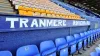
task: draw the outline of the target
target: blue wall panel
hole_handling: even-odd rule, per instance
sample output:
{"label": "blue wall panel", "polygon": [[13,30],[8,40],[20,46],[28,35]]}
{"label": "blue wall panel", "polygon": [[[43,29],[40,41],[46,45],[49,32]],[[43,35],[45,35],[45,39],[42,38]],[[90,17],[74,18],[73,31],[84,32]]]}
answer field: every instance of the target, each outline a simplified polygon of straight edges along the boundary
{"label": "blue wall panel", "polygon": [[96,24],[98,24],[97,29],[99,26],[98,22],[94,21],[90,21],[93,23],[90,24],[90,28],[91,30],[96,28]]}
{"label": "blue wall panel", "polygon": [[57,28],[59,29],[53,29],[43,30],[33,31],[29,31],[15,32],[10,32],[0,33],[0,50],[9,50],[15,53],[14,51],[19,47],[22,46],[32,44],[37,44],[39,47],[39,43],[45,40],[55,40],[53,39],[57,38],[61,36],[64,36],[69,35],[68,31],[69,33],[69,28],[61,28],[63,29]]}
{"label": "blue wall panel", "polygon": [[74,27],[70,28],[70,35],[76,34],[82,32],[87,31],[88,30],[88,26],[84,26],[82,27]]}
{"label": "blue wall panel", "polygon": [[79,33],[87,30],[87,27],[77,27],[73,28],[59,28],[53,29],[41,30],[27,31],[12,32],[8,32],[0,33],[0,47],[1,45],[0,50],[10,50],[13,54],[17,53],[14,51],[18,50],[16,49],[22,46],[32,44],[36,44],[39,48],[39,43],[46,40],[53,40],[60,37],[65,36],[76,33]]}

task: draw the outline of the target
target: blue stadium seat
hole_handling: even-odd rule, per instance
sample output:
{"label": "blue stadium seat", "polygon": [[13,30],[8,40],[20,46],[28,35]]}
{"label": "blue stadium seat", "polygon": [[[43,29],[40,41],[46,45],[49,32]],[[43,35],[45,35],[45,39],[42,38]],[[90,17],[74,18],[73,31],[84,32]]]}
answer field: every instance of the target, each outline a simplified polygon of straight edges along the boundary
{"label": "blue stadium seat", "polygon": [[100,28],[98,31],[99,32],[98,35],[100,39]]}
{"label": "blue stadium seat", "polygon": [[28,46],[23,46],[19,48],[18,48],[16,56],[40,56],[38,49],[36,45],[26,45]]}
{"label": "blue stadium seat", "polygon": [[84,51],[85,49],[84,43],[85,45],[84,41],[86,41],[85,36],[85,34],[84,33],[80,33],[80,34],[82,41],[82,46]]}
{"label": "blue stadium seat", "polygon": [[97,33],[96,36],[98,40],[99,38],[99,29],[97,29]]}
{"label": "blue stadium seat", "polygon": [[76,51],[76,41],[74,37],[72,36],[66,36],[66,38],[68,45],[70,53],[69,54],[73,55]]}
{"label": "blue stadium seat", "polygon": [[98,29],[98,36],[100,40],[100,29]]}
{"label": "blue stadium seat", "polygon": [[93,32],[93,40],[95,43],[96,39],[96,35],[94,34],[96,34],[94,29]]}
{"label": "blue stadium seat", "polygon": [[85,46],[87,46],[88,49],[90,44],[91,43],[90,40],[91,39],[90,35],[90,31],[86,31],[88,32],[85,32],[86,41]]}
{"label": "blue stadium seat", "polygon": [[85,34],[84,41],[84,46],[86,47],[88,43],[88,33],[86,32],[83,33]]}
{"label": "blue stadium seat", "polygon": [[88,33],[88,45],[91,45],[91,32],[90,31],[86,32]]}
{"label": "blue stadium seat", "polygon": [[96,47],[95,49],[98,55],[99,56],[100,56],[100,47]]}
{"label": "blue stadium seat", "polygon": [[51,40],[47,40],[49,41],[44,41],[40,43],[40,51],[42,56],[56,56],[56,48],[54,42]]}
{"label": "blue stadium seat", "polygon": [[98,32],[96,28],[95,33],[96,40],[98,40]]}
{"label": "blue stadium seat", "polygon": [[64,56],[68,56],[68,46],[67,42],[65,38],[57,38],[55,41],[55,42],[57,49],[57,51],[60,53],[57,55]]}
{"label": "blue stadium seat", "polygon": [[93,43],[96,41],[95,33],[95,30],[92,30],[92,35],[93,41],[92,39]]}
{"label": "blue stadium seat", "polygon": [[92,45],[93,39],[93,35],[91,30],[89,31],[88,32],[88,44],[91,45]]}
{"label": "blue stadium seat", "polygon": [[99,38],[99,29],[96,29],[96,37],[98,41]]}
{"label": "blue stadium seat", "polygon": [[96,34],[96,30],[94,30],[94,41],[98,40],[97,39]]}
{"label": "blue stadium seat", "polygon": [[95,52],[91,52],[90,55],[91,56],[97,56],[99,55]]}
{"label": "blue stadium seat", "polygon": [[9,51],[0,51],[0,56],[12,56],[12,53]]}
{"label": "blue stadium seat", "polygon": [[81,39],[84,40],[85,34],[84,33],[80,33]]}
{"label": "blue stadium seat", "polygon": [[97,39],[97,31],[95,30],[91,30],[89,31],[90,33],[90,43],[93,44],[94,44],[94,43]]}
{"label": "blue stadium seat", "polygon": [[94,40],[93,35],[93,30],[89,31],[91,32],[91,40],[90,40],[93,45],[93,38]]}
{"label": "blue stadium seat", "polygon": [[74,34],[75,39],[77,44],[77,50],[79,51],[82,47],[82,40],[79,34]]}

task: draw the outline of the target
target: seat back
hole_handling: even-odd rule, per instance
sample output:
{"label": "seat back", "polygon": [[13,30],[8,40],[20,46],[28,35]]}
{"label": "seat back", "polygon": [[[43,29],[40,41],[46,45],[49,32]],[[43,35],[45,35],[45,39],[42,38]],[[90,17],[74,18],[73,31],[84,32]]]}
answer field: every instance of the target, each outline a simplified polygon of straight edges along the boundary
{"label": "seat back", "polygon": [[70,50],[71,48],[70,53],[71,54],[72,54],[76,52],[76,41],[74,37],[72,36],[67,36],[66,39],[68,43],[69,47],[71,47]]}
{"label": "seat back", "polygon": [[69,43],[75,40],[76,39],[72,36],[68,36],[66,37],[67,43]]}
{"label": "seat back", "polygon": [[80,33],[80,35],[82,38],[86,35],[84,33]]}
{"label": "seat back", "polygon": [[98,29],[96,29],[96,38],[98,38]]}
{"label": "seat back", "polygon": [[89,36],[88,32],[84,32],[85,36],[85,38],[88,38]]}
{"label": "seat back", "polygon": [[23,46],[19,48],[18,48],[16,56],[36,56],[34,55],[40,56],[38,49],[36,45],[26,45],[28,46]]}
{"label": "seat back", "polygon": [[88,33],[88,37],[91,37],[91,31],[86,32]]}
{"label": "seat back", "polygon": [[47,41],[44,41],[40,43],[40,51],[42,56],[50,55],[56,51],[56,49],[53,41],[51,40]]}
{"label": "seat back", "polygon": [[100,56],[100,47],[96,47],[95,49],[98,55]]}
{"label": "seat back", "polygon": [[88,34],[88,32],[84,32],[85,36],[86,38]]}
{"label": "seat back", "polygon": [[91,33],[90,31],[86,32],[88,33],[88,37],[90,41]]}
{"label": "seat back", "polygon": [[95,52],[91,52],[90,55],[91,56],[97,56],[99,55]]}
{"label": "seat back", "polygon": [[[57,38],[55,41],[56,46],[59,51],[61,49],[67,47],[67,42],[65,38]],[[62,47],[61,48],[61,46],[62,46]]]}
{"label": "seat back", "polygon": [[0,56],[12,56],[12,53],[9,51],[0,51]]}
{"label": "seat back", "polygon": [[74,36],[76,40],[76,41],[78,44],[78,50],[82,48],[82,42],[81,38],[79,34],[74,34]]}
{"label": "seat back", "polygon": [[80,38],[80,35],[78,34],[74,34],[74,36],[76,40]]}
{"label": "seat back", "polygon": [[91,32],[89,31],[87,32],[90,37]]}
{"label": "seat back", "polygon": [[66,46],[68,46],[67,42],[65,38],[58,38],[55,40],[56,48],[57,46],[57,51],[58,51],[60,56],[68,56],[68,47]]}

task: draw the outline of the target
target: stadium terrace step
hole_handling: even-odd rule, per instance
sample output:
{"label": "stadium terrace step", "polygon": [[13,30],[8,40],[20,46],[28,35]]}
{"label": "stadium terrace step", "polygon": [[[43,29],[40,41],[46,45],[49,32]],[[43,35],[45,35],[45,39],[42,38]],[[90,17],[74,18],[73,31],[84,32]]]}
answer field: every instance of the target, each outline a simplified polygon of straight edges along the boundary
{"label": "stadium terrace step", "polygon": [[0,0],[0,3],[5,3],[9,4],[9,1],[4,1]]}
{"label": "stadium terrace step", "polygon": [[1,4],[9,4],[9,2],[2,2],[0,1]]}
{"label": "stadium terrace step", "polygon": [[7,3],[0,3],[0,5],[5,6],[11,6],[11,4]]}
{"label": "stadium terrace step", "polygon": [[10,1],[6,0],[0,0],[0,2],[5,2],[6,3]]}
{"label": "stadium terrace step", "polygon": [[0,0],[0,14],[16,14],[16,12],[14,12],[14,10],[9,1],[7,0]]}
{"label": "stadium terrace step", "polygon": [[0,14],[17,14],[14,12],[4,11],[0,11]]}
{"label": "stadium terrace step", "polygon": [[0,5],[0,8],[3,8],[14,9],[10,6],[4,6]]}
{"label": "stadium terrace step", "polygon": [[9,11],[13,12],[14,10],[13,9],[5,8],[0,8],[0,11]]}
{"label": "stadium terrace step", "polygon": [[1,1],[9,1],[7,0],[0,0]]}

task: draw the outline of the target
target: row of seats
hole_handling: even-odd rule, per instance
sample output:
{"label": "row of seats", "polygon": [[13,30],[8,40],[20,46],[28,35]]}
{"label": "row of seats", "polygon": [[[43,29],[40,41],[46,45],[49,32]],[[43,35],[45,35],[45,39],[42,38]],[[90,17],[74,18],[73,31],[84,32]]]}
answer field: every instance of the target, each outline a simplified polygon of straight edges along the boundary
{"label": "row of seats", "polygon": [[[15,5],[15,9],[18,9],[18,11],[20,15],[33,16],[37,16],[46,17],[59,18],[72,19],[81,19],[81,17],[80,16],[73,13],[72,13],[64,8],[54,3],[49,0],[10,0],[14,3],[12,4]],[[30,1],[31,1],[31,2],[30,3]],[[45,3],[44,4],[44,2],[45,2]]]}
{"label": "row of seats", "polygon": [[84,15],[86,15],[85,11],[82,10],[70,5],[59,1],[60,0],[50,0],[55,3],[56,3],[70,11],[77,14],[81,16]]}
{"label": "row of seats", "polygon": [[99,43],[98,47],[95,48],[95,51],[90,53],[90,56],[100,56],[100,45]]}
{"label": "row of seats", "polygon": [[[86,50],[84,49],[89,46],[90,45],[91,45],[96,41],[99,39],[100,35],[100,29],[95,29],[97,30],[92,30],[77,34],[75,34],[72,36],[66,36],[55,39],[55,41],[50,40],[41,42],[40,44],[40,48],[38,49],[39,48],[35,45],[29,45],[23,46],[17,49],[16,56],[59,56],[57,55],[61,56],[65,56],[74,55],[74,53],[78,51],[79,54],[80,52],[79,53],[80,49]],[[0,51],[0,56],[3,55],[12,56],[12,54],[8,51]]]}

